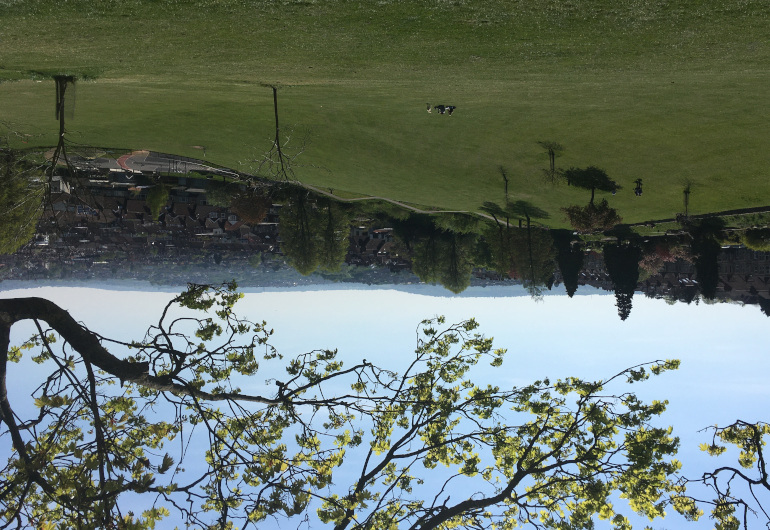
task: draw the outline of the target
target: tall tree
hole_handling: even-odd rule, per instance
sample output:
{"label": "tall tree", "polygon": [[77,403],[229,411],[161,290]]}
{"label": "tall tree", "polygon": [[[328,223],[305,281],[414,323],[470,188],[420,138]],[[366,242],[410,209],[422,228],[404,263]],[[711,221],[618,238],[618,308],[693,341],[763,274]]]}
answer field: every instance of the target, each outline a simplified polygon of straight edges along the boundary
{"label": "tall tree", "polygon": [[632,309],[632,301],[639,279],[639,262],[642,252],[640,247],[630,242],[618,244],[610,244],[605,246],[603,252],[606,267],[613,285],[619,317],[623,321],[627,319]]}
{"label": "tall tree", "polygon": [[440,274],[438,280],[441,285],[452,292],[458,294],[470,286],[474,258],[473,253],[476,239],[473,235],[448,232],[442,239],[442,253]]}
{"label": "tall tree", "polygon": [[274,135],[272,139],[270,148],[255,161],[254,173],[258,175],[281,181],[296,181],[295,168],[297,158],[301,156],[309,142],[309,133],[300,138],[295,138],[293,128],[282,126],[279,119],[279,102],[277,86],[270,86],[272,93],[274,116]]}
{"label": "tall tree", "polygon": [[[544,219],[549,217],[546,212],[527,201],[518,200],[514,202],[508,201],[505,208],[491,202],[485,202],[481,210],[493,217],[494,225],[486,230],[488,244],[490,248],[491,268],[502,274],[521,278],[525,287],[535,298],[542,294],[542,287],[550,285],[554,270],[552,239],[547,231],[532,226],[532,219]],[[526,229],[511,228],[511,218],[526,220]]]}
{"label": "tall tree", "polygon": [[[514,253],[514,261],[524,280],[524,285],[533,297],[541,296],[543,285],[550,289],[553,282],[554,265],[554,253],[552,237],[547,230],[539,229],[533,229],[531,219],[544,219],[550,217],[545,211],[533,205],[527,201],[519,200],[508,204],[507,209],[512,215],[526,218],[526,253]],[[521,260],[522,256],[526,256],[525,260]]]}
{"label": "tall tree", "polygon": [[411,257],[412,265],[412,272],[418,276],[422,282],[429,283],[438,283],[440,278],[441,262],[443,258],[443,248],[441,237],[441,233],[437,230],[431,230],[430,232],[419,236],[410,242]]}
{"label": "tall tree", "polygon": [[146,199],[147,206],[150,208],[151,214],[154,220],[158,221],[160,216],[167,205],[169,200],[169,187],[163,183],[159,183],[150,188],[147,194]]}
{"label": "tall tree", "polygon": [[549,289],[553,282],[556,252],[553,246],[553,239],[548,231],[543,229],[533,229],[529,230],[514,228],[509,230],[511,235],[511,250],[513,261],[513,270],[522,281],[523,285],[532,296],[537,298],[542,295],[544,288]]}
{"label": "tall tree", "polygon": [[326,272],[338,272],[345,261],[346,254],[350,246],[350,236],[352,217],[352,211],[342,203],[327,198],[320,201],[320,229],[319,260],[319,268]]}
{"label": "tall tree", "polygon": [[563,145],[557,142],[548,140],[549,141],[538,141],[537,143],[547,152],[549,159],[549,168],[544,171],[545,176],[548,181],[553,184],[557,183],[563,176],[563,170],[556,168],[555,160],[565,149]]}
{"label": "tall tree", "polygon": [[281,249],[290,265],[303,275],[308,275],[316,271],[320,263],[320,247],[321,241],[318,229],[321,219],[316,202],[310,196],[308,191],[301,188],[292,188],[287,201],[282,206],[279,217],[279,235],[281,239]]}
{"label": "tall tree", "polygon": [[554,235],[554,241],[557,252],[557,261],[558,265],[566,291],[569,297],[573,297],[578,288],[578,284],[579,274],[583,267],[585,255],[583,249],[578,246],[572,246],[572,234],[564,231],[551,231]]}
{"label": "tall tree", "polygon": [[410,242],[412,265],[412,271],[425,283],[437,283],[457,294],[469,287],[474,260],[473,251],[476,241],[476,236],[472,234],[460,234],[447,230],[441,230],[431,224],[427,225],[414,226],[417,230],[412,234],[413,238]]}
{"label": "tall tree", "polygon": [[[615,529],[627,528],[630,510],[651,518],[662,517],[669,501],[681,512],[692,507],[674,478],[678,440],[656,422],[666,402],[645,403],[626,389],[613,390],[624,381],[635,382],[677,367],[676,360],[635,366],[603,380],[542,380],[520,387],[501,388],[477,382],[472,370],[481,360],[500,366],[506,353],[478,332],[474,320],[447,327],[441,319],[423,322],[414,357],[399,374],[364,361],[344,368],[335,351],[319,350],[284,361],[269,345],[267,326],[240,318],[233,309],[239,296],[232,285],[222,288],[193,285],[170,303],[144,338],[128,342],[102,337],[76,321],[62,308],[41,298],[0,299],[0,418],[8,462],[0,472],[0,517],[11,525],[150,528],[166,516],[171,524],[215,528],[256,525],[268,518],[317,519],[338,529],[391,528],[512,527],[588,528],[596,518],[607,519]],[[30,353],[48,374],[32,396],[38,411],[26,418],[14,406],[10,365]],[[11,327],[30,318],[38,331],[30,341],[17,346],[10,344]],[[255,377],[270,363],[284,364],[283,375],[260,386]],[[250,394],[237,389],[237,378],[249,378]],[[628,502],[628,508],[617,504],[617,492]],[[440,465],[447,473],[431,472]]]}
{"label": "tall tree", "polygon": [[594,166],[590,166],[586,168],[576,168],[572,167],[566,171],[564,175],[569,185],[571,185],[591,191],[591,196],[589,204],[593,205],[596,191],[611,192],[615,192],[622,188],[615,181],[610,178],[604,170]]}
{"label": "tall tree", "polygon": [[76,78],[72,76],[57,75],[53,78],[55,83],[56,95],[56,110],[55,114],[56,118],[59,123],[59,131],[57,145],[52,156],[50,166],[52,175],[60,160],[64,161],[68,169],[72,169],[67,152],[67,144],[65,141],[66,130],[65,123],[65,118],[71,118],[74,114],[75,88]]}
{"label": "tall tree", "polygon": [[31,240],[34,236],[38,222],[43,212],[45,191],[43,167],[30,161],[30,155],[10,148],[0,138],[0,254],[12,254]]}
{"label": "tall tree", "polygon": [[71,166],[67,157],[65,139],[65,117],[71,116],[74,111],[75,78],[70,76],[55,76],[56,102],[55,115],[60,124],[57,145],[50,160],[43,163],[34,160],[38,154],[18,150],[11,147],[8,137],[13,134],[21,136],[4,122],[0,122],[0,254],[11,254],[30,241],[34,236],[37,224],[44,211],[46,197],[51,197],[46,192],[46,180],[50,184],[60,160],[64,160],[70,170]]}
{"label": "tall tree", "polygon": [[353,213],[346,205],[330,199],[313,197],[305,188],[293,186],[286,190],[286,200],[281,209],[279,219],[279,234],[282,240],[281,248],[287,258],[288,263],[303,275],[308,275],[319,269],[326,272],[338,272],[344,262],[349,245],[350,225]]}
{"label": "tall tree", "polygon": [[513,267],[513,260],[511,242],[511,235],[512,229],[503,225],[499,222],[489,222],[483,233],[483,239],[488,247],[488,261],[482,265],[490,269],[495,271],[502,276],[507,276]]}
{"label": "tall tree", "polygon": [[691,243],[691,252],[694,257],[694,264],[699,288],[703,297],[708,300],[715,300],[719,281],[719,274],[718,257],[721,252],[721,232],[725,225],[720,219],[714,218],[712,219],[704,219],[694,223],[688,228],[692,238]]}

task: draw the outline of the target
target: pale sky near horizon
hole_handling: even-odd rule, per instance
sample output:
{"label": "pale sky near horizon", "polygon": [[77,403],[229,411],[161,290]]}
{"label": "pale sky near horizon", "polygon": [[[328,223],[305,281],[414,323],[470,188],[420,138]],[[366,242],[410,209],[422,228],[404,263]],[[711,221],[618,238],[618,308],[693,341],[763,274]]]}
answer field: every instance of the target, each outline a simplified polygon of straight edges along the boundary
{"label": "pale sky near horizon", "polygon": [[[381,366],[397,370],[414,352],[416,326],[421,319],[445,314],[448,324],[475,316],[484,335],[495,337],[495,344],[509,350],[502,368],[481,370],[476,377],[503,385],[519,385],[546,377],[575,376],[594,379],[607,377],[637,363],[674,357],[682,360],[681,369],[631,388],[643,398],[669,400],[670,404],[661,421],[674,426],[682,441],[679,458],[685,462],[685,472],[695,473],[712,462],[697,450],[698,443],[708,441],[708,436],[696,431],[712,424],[726,425],[739,418],[748,421],[769,420],[770,385],[766,384],[770,366],[766,341],[768,318],[756,307],[729,304],[671,305],[636,294],[630,318],[620,322],[613,295],[548,296],[538,303],[527,297],[490,297],[480,288],[471,288],[461,297],[412,294],[387,288],[360,290],[336,288],[332,290],[282,290],[247,293],[235,308],[253,320],[264,320],[276,331],[271,341],[286,357],[317,348],[339,348],[341,358],[351,364],[364,358]],[[43,296],[69,310],[72,315],[103,335],[138,339],[175,292],[121,291],[67,287],[46,287],[1,291],[0,297]],[[16,341],[26,337],[26,331],[15,333]],[[653,524],[654,528],[680,527],[667,525]],[[616,386],[617,392],[628,390],[622,385]]]}

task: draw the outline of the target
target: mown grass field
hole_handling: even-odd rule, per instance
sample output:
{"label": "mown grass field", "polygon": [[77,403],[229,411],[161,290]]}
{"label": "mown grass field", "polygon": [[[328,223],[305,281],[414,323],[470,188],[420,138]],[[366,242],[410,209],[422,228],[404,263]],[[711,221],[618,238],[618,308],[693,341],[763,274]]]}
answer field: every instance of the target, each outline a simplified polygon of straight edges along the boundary
{"label": "mown grass field", "polygon": [[[0,0],[0,80],[0,120],[29,135],[26,146],[55,142],[53,74],[78,75],[75,116],[67,122],[70,141],[91,145],[153,149],[200,158],[196,145],[207,146],[207,160],[247,171],[269,146],[273,132],[272,93],[265,85],[278,84],[282,124],[294,130],[293,143],[309,131],[310,142],[294,169],[303,182],[348,193],[380,196],[438,208],[476,210],[486,200],[503,200],[499,165],[508,169],[511,194],[552,212],[548,225],[564,226],[559,207],[588,201],[589,192],[546,185],[541,177],[548,160],[537,140],[555,140],[567,147],[557,164],[561,167],[598,165],[626,188],[609,199],[627,222],[669,217],[682,210],[682,187],[692,181],[690,212],[697,213],[770,204],[770,136],[767,132],[770,102],[770,5],[766,1],[634,1],[584,0],[380,2],[328,1],[100,1]],[[457,105],[452,117],[425,113],[425,102]],[[636,178],[643,178],[645,195],[636,198],[631,189]]]}

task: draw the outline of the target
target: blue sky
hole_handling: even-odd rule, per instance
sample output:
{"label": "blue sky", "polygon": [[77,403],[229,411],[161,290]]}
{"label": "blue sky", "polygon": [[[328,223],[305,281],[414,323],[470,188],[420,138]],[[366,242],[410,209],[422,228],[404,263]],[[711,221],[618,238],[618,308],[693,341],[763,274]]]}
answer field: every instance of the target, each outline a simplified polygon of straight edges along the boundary
{"label": "blue sky", "polygon": [[[496,296],[487,288],[470,288],[461,297],[437,296],[441,291],[426,288],[423,295],[383,288],[354,290],[337,288],[329,290],[249,292],[236,308],[253,320],[265,320],[276,332],[271,342],[287,357],[317,348],[339,348],[341,358],[351,363],[364,359],[398,371],[411,356],[415,345],[415,328],[421,319],[444,314],[451,323],[475,316],[484,335],[495,337],[495,345],[509,349],[504,366],[475,373],[479,383],[518,385],[546,377],[577,376],[587,378],[604,378],[634,364],[661,358],[681,358],[682,368],[633,388],[646,399],[669,399],[670,405],[662,421],[675,427],[675,433],[682,438],[681,460],[685,462],[685,473],[696,474],[717,461],[701,454],[696,447],[709,437],[696,431],[713,424],[725,425],[739,418],[749,421],[768,420],[770,358],[767,353],[768,318],[755,307],[732,304],[667,305],[664,301],[635,296],[631,317],[623,323],[618,317],[613,295],[548,296],[538,303],[525,296]],[[72,315],[103,335],[126,339],[139,338],[175,292],[127,291],[62,287],[3,291],[0,297],[45,296],[69,310]],[[681,525],[653,524],[653,528],[677,528]],[[17,340],[29,335],[29,331],[17,330]]]}

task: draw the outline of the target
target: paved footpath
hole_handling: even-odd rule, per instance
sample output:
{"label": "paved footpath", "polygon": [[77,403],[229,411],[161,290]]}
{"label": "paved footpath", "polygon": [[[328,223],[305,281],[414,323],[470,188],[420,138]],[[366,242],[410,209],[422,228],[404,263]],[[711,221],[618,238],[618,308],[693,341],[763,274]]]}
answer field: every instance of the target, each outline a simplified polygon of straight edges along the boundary
{"label": "paved footpath", "polygon": [[172,155],[168,155],[144,150],[140,150],[121,156],[117,161],[120,166],[127,171],[138,171],[150,173],[160,172],[167,173],[188,173],[192,171],[223,173],[229,173],[231,172],[207,165],[202,161],[194,159]]}
{"label": "paved footpath", "polygon": [[134,171],[135,169],[128,164],[133,158],[141,156],[143,154],[145,159],[149,151],[134,151],[136,152],[129,153],[122,156],[117,159],[117,163],[118,163],[120,167],[128,171]]}

